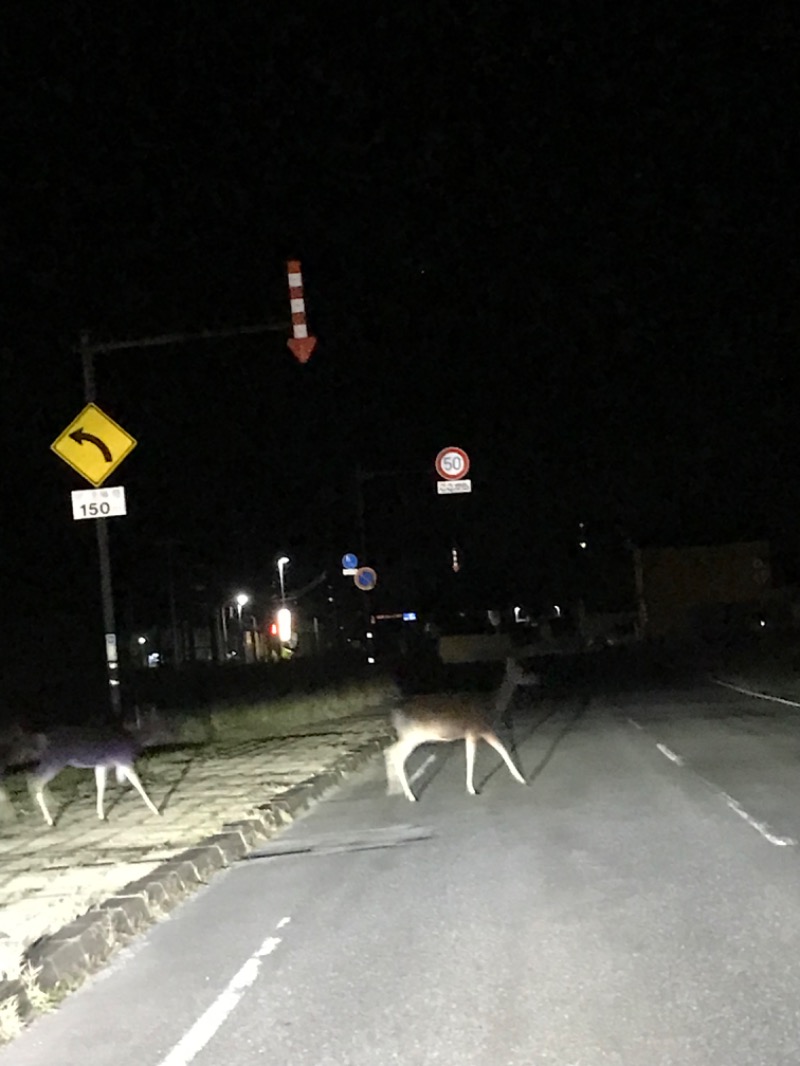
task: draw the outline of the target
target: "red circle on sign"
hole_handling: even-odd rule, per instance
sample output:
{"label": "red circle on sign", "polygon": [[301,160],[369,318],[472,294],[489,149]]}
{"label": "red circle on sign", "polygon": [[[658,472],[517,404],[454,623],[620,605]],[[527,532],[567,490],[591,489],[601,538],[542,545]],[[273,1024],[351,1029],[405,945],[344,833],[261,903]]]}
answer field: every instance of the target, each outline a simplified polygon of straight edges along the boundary
{"label": "red circle on sign", "polygon": [[445,480],[459,480],[465,477],[469,470],[470,462],[466,452],[462,449],[457,447],[448,447],[439,452],[435,461],[435,467],[438,474]]}

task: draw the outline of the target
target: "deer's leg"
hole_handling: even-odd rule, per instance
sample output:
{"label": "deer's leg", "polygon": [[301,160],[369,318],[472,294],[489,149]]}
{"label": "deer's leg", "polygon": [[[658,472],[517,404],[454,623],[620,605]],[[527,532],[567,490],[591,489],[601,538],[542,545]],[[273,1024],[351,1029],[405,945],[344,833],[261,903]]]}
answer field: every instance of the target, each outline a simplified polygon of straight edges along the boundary
{"label": "deer's leg", "polygon": [[45,770],[44,771],[34,772],[28,777],[28,787],[30,793],[38,805],[43,815],[45,821],[51,828],[54,824],[54,821],[46,803],[44,791],[46,785],[50,781],[58,774],[58,770],[53,771]]}
{"label": "deer's leg", "polygon": [[484,740],[500,754],[512,775],[517,781],[524,785],[527,783],[513,762],[506,748],[494,733],[487,732],[482,735]]}
{"label": "deer's leg", "polygon": [[401,739],[386,749],[385,753],[387,765],[387,775],[390,766],[399,780],[403,791],[407,799],[412,802],[416,802],[416,797],[411,789],[405,770],[405,762],[418,744],[417,740]]}
{"label": "deer's leg", "polygon": [[511,727],[511,719],[510,708],[515,689],[515,682],[507,677],[501,685],[496,698],[494,708],[494,719],[501,717],[504,727]]}
{"label": "deer's leg", "polygon": [[468,734],[465,738],[466,760],[466,788],[468,793],[472,795],[476,794],[474,783],[474,767],[476,750],[477,744],[475,736]]}
{"label": "deer's leg", "polygon": [[130,782],[140,795],[147,806],[155,815],[159,816],[162,814],[152,801],[146,792],[135,770],[131,767],[119,767],[120,774]]}
{"label": "deer's leg", "polygon": [[395,752],[397,741],[385,748],[383,754],[385,763],[387,782],[387,795],[392,795],[403,791],[399,772],[396,767]]}
{"label": "deer's leg", "polygon": [[104,796],[107,778],[107,767],[100,765],[95,767],[95,773],[97,797],[97,815],[99,820],[105,820],[104,807]]}

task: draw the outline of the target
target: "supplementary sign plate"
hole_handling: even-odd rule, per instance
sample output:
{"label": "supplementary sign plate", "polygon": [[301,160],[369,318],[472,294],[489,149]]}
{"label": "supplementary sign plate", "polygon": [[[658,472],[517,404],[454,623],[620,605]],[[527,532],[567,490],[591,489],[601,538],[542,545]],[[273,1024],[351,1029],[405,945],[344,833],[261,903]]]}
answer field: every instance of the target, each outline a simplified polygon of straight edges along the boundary
{"label": "supplementary sign plate", "polygon": [[465,479],[456,481],[441,481],[437,482],[437,490],[438,494],[447,494],[470,493],[472,490],[471,480]]}
{"label": "supplementary sign plate", "polygon": [[121,486],[116,486],[109,488],[102,488],[72,491],[72,500],[73,518],[76,520],[92,518],[104,518],[127,514],[126,505],[125,489]]}

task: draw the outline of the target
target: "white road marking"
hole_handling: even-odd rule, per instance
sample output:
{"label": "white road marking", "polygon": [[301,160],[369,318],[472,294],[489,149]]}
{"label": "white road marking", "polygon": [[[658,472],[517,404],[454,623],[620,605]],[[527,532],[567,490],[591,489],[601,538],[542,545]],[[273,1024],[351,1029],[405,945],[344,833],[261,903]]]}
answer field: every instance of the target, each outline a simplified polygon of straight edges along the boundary
{"label": "white road marking", "polygon": [[771,831],[766,823],[756,821],[743,809],[739,803],[726,793],[721,793],[725,799],[728,806],[731,809],[749,825],[762,835],[767,841],[776,846],[794,846],[797,842],[791,838],[778,836]]}
{"label": "white road marking", "polygon": [[430,764],[435,761],[436,757],[435,754],[429,754],[420,766],[412,773],[408,779],[410,784],[412,784],[420,778]]}
{"label": "white road marking", "polygon": [[[209,1042],[237,1006],[247,990],[255,981],[260,971],[262,960],[275,951],[283,940],[270,934],[257,950],[243,965],[211,1005],[157,1066],[187,1066]],[[292,920],[288,917],[283,917],[276,927],[280,929]]]}
{"label": "white road marking", "polygon": [[[751,816],[735,799],[689,765],[684,758],[662,743],[656,742],[655,746],[660,752],[677,765],[688,769],[711,790],[722,796],[729,808],[772,845],[781,847],[796,846],[797,842],[794,838],[781,836],[774,833],[767,823],[759,821]],[[643,726],[632,718],[628,718],[628,723],[641,731],[645,731]]]}
{"label": "white road marking", "polygon": [[798,708],[800,708],[800,702],[780,697],[759,692],[712,677],[711,680],[718,685],[748,696]]}
{"label": "white road marking", "polygon": [[671,761],[680,766],[684,766],[684,761],[682,757],[674,752],[664,744],[658,743],[656,745],[657,749]]}

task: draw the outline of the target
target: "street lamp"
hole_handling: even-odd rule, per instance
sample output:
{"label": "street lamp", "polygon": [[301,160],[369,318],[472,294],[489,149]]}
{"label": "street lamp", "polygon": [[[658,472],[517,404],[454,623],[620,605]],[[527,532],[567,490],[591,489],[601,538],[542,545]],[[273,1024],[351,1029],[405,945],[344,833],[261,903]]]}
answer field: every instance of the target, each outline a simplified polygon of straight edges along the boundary
{"label": "street lamp", "polygon": [[244,592],[240,592],[235,597],[235,601],[237,608],[239,636],[241,659],[243,664],[246,658],[246,654],[242,616],[242,609],[250,600],[250,596]]}
{"label": "street lamp", "polygon": [[285,596],[284,573],[285,568],[290,561],[288,557],[284,555],[277,560],[277,565],[280,583],[281,603],[285,605]]}
{"label": "street lamp", "polygon": [[239,593],[235,596],[235,600],[237,607],[238,618],[240,625],[242,620],[242,609],[250,600],[250,596],[245,593]]}

